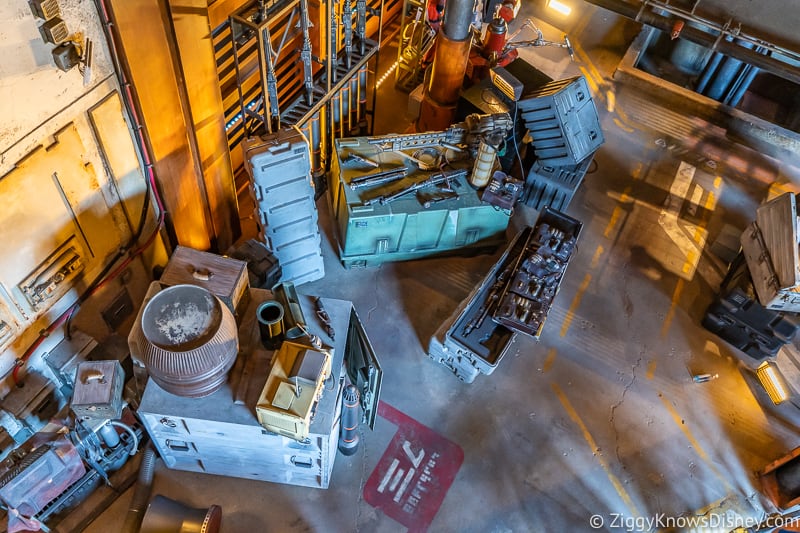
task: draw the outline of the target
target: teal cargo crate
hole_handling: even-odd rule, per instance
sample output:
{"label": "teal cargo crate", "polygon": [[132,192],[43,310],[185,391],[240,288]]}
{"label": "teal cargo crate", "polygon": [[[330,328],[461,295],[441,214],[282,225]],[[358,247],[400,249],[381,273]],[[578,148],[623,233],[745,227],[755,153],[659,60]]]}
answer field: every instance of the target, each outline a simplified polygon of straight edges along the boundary
{"label": "teal cargo crate", "polygon": [[[382,152],[365,137],[336,139],[329,186],[330,201],[336,221],[339,257],[345,267],[378,265],[387,262],[458,253],[476,253],[493,250],[504,242],[510,214],[481,201],[479,193],[463,177],[450,181],[450,192],[433,185],[403,196],[389,203],[380,203],[375,199],[391,194],[403,187],[423,179],[433,173],[420,171],[412,161],[398,152]],[[380,171],[404,167],[407,173],[406,177],[370,187],[351,189],[351,180]],[[363,158],[378,164],[380,168],[374,168],[357,158]],[[407,155],[414,155],[410,149]]]}

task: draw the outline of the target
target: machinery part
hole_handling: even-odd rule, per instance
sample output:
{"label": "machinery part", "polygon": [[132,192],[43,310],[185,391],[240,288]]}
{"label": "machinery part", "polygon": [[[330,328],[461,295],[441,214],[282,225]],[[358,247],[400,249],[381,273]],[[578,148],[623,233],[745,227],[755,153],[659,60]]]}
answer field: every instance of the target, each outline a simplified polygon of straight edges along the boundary
{"label": "machinery part", "polygon": [[474,329],[480,329],[487,316],[491,314],[496,307],[500,296],[512,271],[512,265],[503,270],[490,288],[487,296],[475,316],[464,326],[462,336],[467,337]]}
{"label": "machinery part", "polygon": [[98,431],[98,433],[102,439],[105,445],[111,448],[116,448],[120,444],[120,440],[119,435],[115,429],[108,420]]}
{"label": "machinery part", "polygon": [[328,58],[330,77],[331,83],[336,83],[337,79],[338,53],[339,42],[338,35],[337,12],[336,14],[337,1],[330,1],[330,10],[329,47]]}
{"label": "machinery part", "polygon": [[470,32],[473,2],[469,0],[449,0],[444,16],[443,28],[437,37],[435,54],[428,85],[425,90],[420,108],[420,116],[417,123],[417,129],[421,131],[434,130],[441,130],[453,121],[459,96],[467,66],[471,45]]}
{"label": "machinery part", "polygon": [[131,448],[128,455],[132,456],[136,454],[138,450],[139,441],[137,435],[133,429],[128,425],[118,421],[114,420],[110,421],[111,426],[120,428],[127,432],[131,439]]}
{"label": "machinery part", "polygon": [[295,287],[294,283],[290,282],[283,282],[272,289],[273,294],[278,302],[280,302],[284,309],[284,331],[286,339],[296,339],[302,337],[308,330],[305,319]]}
{"label": "machinery part", "polygon": [[146,506],[150,496],[157,457],[156,453],[152,445],[148,445],[144,452],[139,469],[139,473],[133,496],[122,528],[122,533],[138,533],[143,519]]}
{"label": "machinery part", "polygon": [[[471,45],[471,41],[467,39],[463,40],[455,40],[445,33],[440,33],[437,39],[430,79],[427,89],[428,95],[436,102],[443,105],[455,104],[459,97]],[[452,123],[452,118],[448,123]]]}
{"label": "machinery part", "polygon": [[354,190],[360,188],[372,186],[403,178],[407,175],[408,171],[405,166],[399,166],[377,172],[355,177],[350,180],[349,187]]}
{"label": "machinery part", "polygon": [[353,21],[353,9],[351,0],[344,0],[341,15],[341,21],[344,37],[344,45],[346,61],[346,66],[348,70],[351,68],[352,62]]}
{"label": "machinery part", "polygon": [[469,178],[469,183],[477,189],[485,187],[489,183],[497,158],[497,152],[495,148],[482,140],[480,143],[472,172]]}
{"label": "machinery part", "polygon": [[470,0],[448,0],[444,11],[443,28],[442,33],[446,34],[450,39],[459,41],[468,39],[472,20],[473,8],[474,1]]}
{"label": "machinery part", "polygon": [[68,41],[60,44],[51,51],[54,62],[59,69],[65,72],[69,71],[80,63],[80,55],[77,46],[74,42]]}
{"label": "machinery part", "polygon": [[180,396],[199,397],[211,394],[221,387],[236,358],[238,350],[238,334],[235,320],[228,307],[206,289],[191,285],[175,285],[159,292],[148,302],[142,313],[140,346],[144,363],[154,381],[167,391]]}
{"label": "machinery part", "polygon": [[364,202],[364,205],[370,205],[377,203],[384,205],[389,203],[405,195],[419,190],[429,186],[438,185],[444,183],[463,177],[467,176],[467,170],[457,170],[453,171],[446,171],[435,174],[423,180],[411,184],[398,190],[388,195],[382,195]]}
{"label": "machinery part", "polygon": [[312,54],[311,41],[309,33],[309,27],[310,23],[309,19],[308,0],[300,0],[300,22],[303,38],[303,43],[300,52],[301,61],[303,65],[304,83],[308,105],[312,105],[314,87],[312,65]]}
{"label": "machinery part", "polygon": [[356,453],[360,442],[360,437],[358,434],[358,427],[360,418],[359,413],[359,393],[357,389],[354,385],[350,384],[344,390],[342,400],[341,429],[338,446],[338,450],[345,456],[350,456]]}
{"label": "machinery part", "polygon": [[140,532],[145,533],[218,533],[221,527],[222,515],[221,506],[213,505],[206,509],[198,509],[189,507],[179,502],[161,495],[156,495],[148,506]]}
{"label": "machinery part", "polygon": [[267,350],[274,350],[278,349],[284,337],[284,326],[283,322],[284,314],[284,309],[280,302],[273,300],[268,300],[259,305],[256,312],[256,316],[259,328],[261,342]]}
{"label": "machinery part", "polygon": [[[689,13],[680,11],[674,7],[662,2],[650,2],[639,5],[619,0],[587,0],[588,2],[669,34],[672,30],[674,22],[673,14],[691,22],[696,22],[708,28],[696,28],[690,23],[681,30],[680,38],[711,48],[711,49],[759,68],[796,84],[800,84],[800,70],[795,66],[771,55],[765,55],[745,47],[733,41],[729,41],[726,37],[731,36],[765,47],[776,55],[786,56],[796,61],[797,54],[755,37],[746,35],[737,28],[727,23],[723,25],[712,21],[704,20]],[[649,4],[655,10],[646,10],[640,9]]]}
{"label": "machinery part", "polygon": [[379,164],[372,160],[367,158],[351,152],[350,154],[349,154],[341,160],[342,163],[346,163],[355,162],[366,165],[372,168],[380,168]]}
{"label": "machinery part", "polygon": [[495,171],[489,184],[485,190],[481,198],[483,202],[489,203],[501,209],[512,210],[514,206],[523,192],[524,181],[512,178],[502,171]]}
{"label": "machinery part", "polygon": [[315,297],[314,301],[316,313],[318,317],[322,322],[327,335],[330,337],[331,341],[335,341],[335,332],[332,326],[330,315],[328,313],[319,297]]}
{"label": "machinery part", "polygon": [[365,53],[366,27],[366,17],[367,11],[366,0],[356,0],[356,35],[359,40],[359,52],[362,57]]}
{"label": "machinery part", "polygon": [[496,60],[503,52],[506,45],[506,38],[508,31],[507,22],[498,16],[493,19],[487,28],[483,43],[482,53],[484,57]]}

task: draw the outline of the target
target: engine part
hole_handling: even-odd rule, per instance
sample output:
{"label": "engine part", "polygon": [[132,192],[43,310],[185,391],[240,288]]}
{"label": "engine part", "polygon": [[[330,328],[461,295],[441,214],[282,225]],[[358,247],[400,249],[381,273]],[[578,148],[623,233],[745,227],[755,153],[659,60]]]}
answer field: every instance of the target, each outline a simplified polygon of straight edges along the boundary
{"label": "engine part", "polygon": [[296,339],[304,336],[308,330],[306,321],[294,284],[290,282],[283,282],[272,289],[274,295],[277,301],[280,302],[284,310],[284,331],[287,339]]}
{"label": "engine part", "polygon": [[142,313],[140,347],[144,363],[154,381],[167,391],[179,396],[198,397],[212,394],[225,382],[227,374],[235,361],[238,349],[238,337],[236,324],[233,315],[227,307],[207,290],[193,285],[176,285],[157,293],[146,305]]}
{"label": "engine part", "polygon": [[221,527],[222,515],[222,510],[220,506],[214,505],[206,509],[197,509],[189,507],[179,502],[161,495],[156,495],[148,506],[140,529],[141,533],[218,533]]}
{"label": "engine part", "polygon": [[497,157],[497,152],[495,148],[483,141],[480,142],[473,169],[468,182],[477,189],[485,187],[489,182],[492,175]]}

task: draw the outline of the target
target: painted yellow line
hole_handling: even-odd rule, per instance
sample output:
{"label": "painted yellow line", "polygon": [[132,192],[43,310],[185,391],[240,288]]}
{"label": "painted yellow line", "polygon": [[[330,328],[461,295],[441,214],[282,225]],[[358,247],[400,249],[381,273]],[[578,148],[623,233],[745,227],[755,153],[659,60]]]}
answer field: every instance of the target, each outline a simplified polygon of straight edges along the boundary
{"label": "painted yellow line", "polygon": [[592,276],[587,273],[583,281],[575,295],[569,309],[566,314],[560,333],[560,337],[564,337],[568,331],[577,309],[584,293],[590,284]]}
{"label": "painted yellow line", "polygon": [[629,196],[630,192],[632,191],[632,187],[631,186],[627,186],[623,191],[622,196],[621,194],[620,201],[626,203],[627,203],[633,200],[633,198]]}
{"label": "painted yellow line", "polygon": [[591,261],[590,268],[590,269],[594,269],[598,266],[599,262],[600,259],[604,251],[604,249],[602,246],[598,246],[593,257]]}
{"label": "painted yellow line", "polygon": [[610,236],[613,229],[623,212],[623,210],[618,206],[616,206],[613,211],[608,224],[604,231],[604,237],[608,238]]}
{"label": "painted yellow line", "polygon": [[722,183],[722,178],[721,176],[717,176],[714,181],[713,183],[713,187],[716,189],[719,189]]}
{"label": "painted yellow line", "polygon": [[[604,78],[581,45],[576,43],[574,46],[575,51],[581,59],[583,61],[586,63],[591,73],[591,77],[596,81],[598,85],[604,85]],[[600,93],[599,96],[603,96]]]}
{"label": "painted yellow line", "polygon": [[638,163],[636,167],[632,170],[631,175],[634,180],[637,180],[641,178],[641,176],[643,168],[642,162]]}
{"label": "painted yellow line", "polygon": [[594,94],[600,94],[600,91],[598,85],[589,73],[583,66],[579,66],[579,68],[586,79],[588,84],[589,84],[591,89]]}
{"label": "painted yellow line", "polygon": [[615,109],[616,102],[615,98],[615,94],[613,88],[606,91],[607,105],[607,110],[609,113],[613,113]]}
{"label": "painted yellow line", "polygon": [[554,348],[550,348],[547,355],[542,367],[542,372],[545,373],[549,371],[552,367],[555,360],[558,351]]}
{"label": "painted yellow line", "polygon": [[728,491],[731,487],[727,479],[719,472],[707,453],[693,435],[690,430],[684,419],[677,411],[670,401],[661,393],[658,394],[662,402],[669,412],[677,426],[679,427],[699,457],[702,459],[724,484]]}
{"label": "painted yellow line", "polygon": [[636,130],[624,124],[620,119],[615,117],[614,119],[613,117],[613,123],[618,127],[624,131],[628,133],[632,133]]}
{"label": "painted yellow line", "polygon": [[684,279],[679,277],[674,290],[670,308],[665,318],[661,332],[661,337],[665,338],[668,332],[678,304],[684,284]]}
{"label": "painted yellow line", "polygon": [[697,253],[694,249],[690,249],[686,254],[686,259],[682,267],[682,273],[688,274],[696,264],[698,257]]}
{"label": "painted yellow line", "polygon": [[605,472],[609,480],[628,509],[635,516],[639,516],[640,514],[633,501],[617,477],[611,470],[609,466],[601,454],[600,449],[587,427],[558,384],[554,382],[551,385],[555,393],[559,399],[567,413],[572,420],[580,429],[595,458],[596,458]]}
{"label": "painted yellow line", "polygon": [[704,205],[704,208],[708,211],[712,211],[715,209],[716,203],[716,196],[713,191],[708,191],[708,195]]}
{"label": "painted yellow line", "polygon": [[647,368],[646,375],[646,379],[651,380],[654,378],[656,368],[657,364],[657,362],[654,358],[654,360],[649,361]]}

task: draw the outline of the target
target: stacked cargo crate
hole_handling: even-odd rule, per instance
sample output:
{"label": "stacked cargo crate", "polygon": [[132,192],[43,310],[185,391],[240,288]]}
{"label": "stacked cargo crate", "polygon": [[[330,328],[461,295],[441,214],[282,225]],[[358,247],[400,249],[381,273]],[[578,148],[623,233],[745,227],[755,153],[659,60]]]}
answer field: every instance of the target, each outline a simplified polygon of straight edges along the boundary
{"label": "stacked cargo crate", "polygon": [[308,143],[296,129],[284,129],[276,133],[248,139],[243,143],[247,169],[251,175],[250,191],[254,201],[260,239],[279,262],[282,272],[281,281],[291,281],[297,285],[324,277],[324,268],[314,190],[311,177],[310,149]]}
{"label": "stacked cargo crate", "polygon": [[604,141],[597,112],[585,78],[578,76],[544,84],[525,94],[518,104],[518,110],[531,138],[536,159],[527,176],[522,202],[538,210],[546,206],[559,210],[565,210],[582,181],[593,159],[594,154]]}

